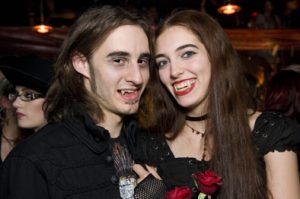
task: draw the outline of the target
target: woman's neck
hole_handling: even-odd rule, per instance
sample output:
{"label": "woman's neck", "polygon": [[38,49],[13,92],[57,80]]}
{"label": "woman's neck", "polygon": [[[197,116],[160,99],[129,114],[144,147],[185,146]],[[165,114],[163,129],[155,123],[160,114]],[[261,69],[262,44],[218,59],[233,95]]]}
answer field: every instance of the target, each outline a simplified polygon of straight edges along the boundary
{"label": "woman's neck", "polygon": [[[204,152],[206,144],[207,144],[205,140],[206,140],[207,136],[205,131],[206,129],[206,120],[201,120],[203,121],[186,121],[185,125],[181,132],[179,133],[175,139],[167,141],[170,148],[172,152],[176,158],[183,157],[188,157],[195,158],[199,160],[207,160],[207,158],[204,159],[204,153],[208,158],[207,153],[208,152]],[[190,147],[185,147],[188,146]]]}
{"label": "woman's neck", "polygon": [[200,120],[205,119],[207,119],[208,112],[208,108],[206,107],[208,107],[206,97],[198,106],[189,108],[190,109],[187,109],[185,113],[187,117],[192,118],[200,118]]}

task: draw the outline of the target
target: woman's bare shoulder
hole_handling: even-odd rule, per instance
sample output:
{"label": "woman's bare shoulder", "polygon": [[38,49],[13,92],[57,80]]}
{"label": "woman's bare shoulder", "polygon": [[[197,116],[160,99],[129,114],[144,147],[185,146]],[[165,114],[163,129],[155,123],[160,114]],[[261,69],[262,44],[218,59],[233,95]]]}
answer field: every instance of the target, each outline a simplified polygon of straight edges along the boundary
{"label": "woman's bare shoulder", "polygon": [[257,111],[253,113],[253,112],[250,111],[252,110],[248,111],[249,113],[249,125],[251,129],[251,131],[253,131],[255,123],[257,119],[262,113],[262,112]]}

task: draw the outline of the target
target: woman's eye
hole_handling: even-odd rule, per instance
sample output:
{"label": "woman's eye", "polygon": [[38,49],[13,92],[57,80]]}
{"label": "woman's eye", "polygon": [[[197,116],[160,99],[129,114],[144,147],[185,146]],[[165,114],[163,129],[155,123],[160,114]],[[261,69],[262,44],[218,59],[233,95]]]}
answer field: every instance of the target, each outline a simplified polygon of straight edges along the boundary
{"label": "woman's eye", "polygon": [[29,93],[24,93],[24,95],[26,98],[30,98],[30,99],[34,97],[34,93],[28,92]]}
{"label": "woman's eye", "polygon": [[156,64],[158,68],[161,68],[167,64],[167,61],[165,60],[161,60],[163,61],[157,61]]}
{"label": "woman's eye", "polygon": [[194,55],[196,53],[192,51],[188,51],[186,52],[181,56],[184,58],[188,58]]}

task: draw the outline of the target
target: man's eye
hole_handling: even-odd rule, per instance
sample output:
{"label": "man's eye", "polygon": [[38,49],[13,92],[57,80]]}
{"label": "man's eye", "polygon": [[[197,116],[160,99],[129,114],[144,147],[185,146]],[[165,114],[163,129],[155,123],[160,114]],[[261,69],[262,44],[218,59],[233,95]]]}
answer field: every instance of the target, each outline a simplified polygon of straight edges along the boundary
{"label": "man's eye", "polygon": [[186,52],[181,56],[184,58],[188,58],[194,55],[195,53],[196,55],[196,53],[192,51],[188,51]]}
{"label": "man's eye", "polygon": [[120,63],[121,61],[121,59],[114,59],[114,62]]}
{"label": "man's eye", "polygon": [[143,59],[139,59],[138,62],[140,64],[146,65],[147,64],[148,66],[149,62],[149,58],[141,58]]}
{"label": "man's eye", "polygon": [[119,58],[113,58],[113,62],[117,64],[124,64],[126,61],[126,59],[124,58],[117,57]]}

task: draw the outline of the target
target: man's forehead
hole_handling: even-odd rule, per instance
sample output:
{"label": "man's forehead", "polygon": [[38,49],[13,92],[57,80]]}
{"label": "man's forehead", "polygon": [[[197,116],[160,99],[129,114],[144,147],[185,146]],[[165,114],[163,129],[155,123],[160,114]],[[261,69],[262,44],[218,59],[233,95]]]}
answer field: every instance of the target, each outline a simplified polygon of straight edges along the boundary
{"label": "man's forehead", "polygon": [[117,54],[125,56],[128,56],[133,53],[150,53],[148,38],[146,34],[142,28],[140,26],[136,25],[123,25],[113,30],[99,47],[103,51],[105,51],[105,54]]}
{"label": "man's forehead", "polygon": [[[145,38],[147,38],[147,36],[145,32],[142,28],[141,26],[135,25],[123,25],[116,28],[111,31],[110,32],[105,39],[104,42],[108,40],[109,41],[115,39],[122,40],[123,38],[125,42],[127,41],[129,41],[125,39],[127,38],[131,38],[129,37],[139,35],[144,35]],[[130,33],[132,34],[129,34]]]}

